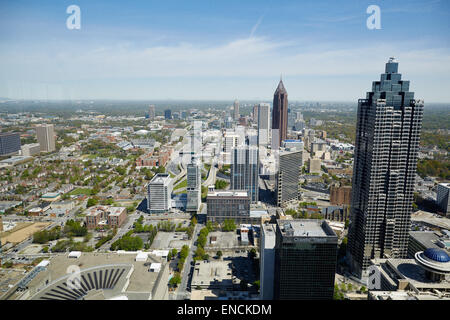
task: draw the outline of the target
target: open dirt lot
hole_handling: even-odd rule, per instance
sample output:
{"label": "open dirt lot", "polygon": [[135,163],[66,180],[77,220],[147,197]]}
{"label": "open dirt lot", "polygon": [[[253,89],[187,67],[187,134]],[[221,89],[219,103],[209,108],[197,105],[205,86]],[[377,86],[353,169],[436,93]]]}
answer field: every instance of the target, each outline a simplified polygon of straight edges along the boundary
{"label": "open dirt lot", "polygon": [[1,243],[4,244],[8,242],[12,243],[14,244],[19,243],[26,239],[35,233],[43,229],[52,223],[40,222],[36,222],[38,223],[33,223],[28,225],[24,227],[18,227],[12,230],[6,234],[1,236]]}

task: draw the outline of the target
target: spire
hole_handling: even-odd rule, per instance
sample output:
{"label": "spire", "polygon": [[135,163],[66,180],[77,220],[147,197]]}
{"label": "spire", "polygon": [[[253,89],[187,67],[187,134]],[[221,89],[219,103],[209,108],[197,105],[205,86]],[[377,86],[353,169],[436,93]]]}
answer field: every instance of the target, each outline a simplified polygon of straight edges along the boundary
{"label": "spire", "polygon": [[280,81],[275,92],[275,94],[280,93],[287,93],[287,92],[284,86],[281,75],[280,76]]}

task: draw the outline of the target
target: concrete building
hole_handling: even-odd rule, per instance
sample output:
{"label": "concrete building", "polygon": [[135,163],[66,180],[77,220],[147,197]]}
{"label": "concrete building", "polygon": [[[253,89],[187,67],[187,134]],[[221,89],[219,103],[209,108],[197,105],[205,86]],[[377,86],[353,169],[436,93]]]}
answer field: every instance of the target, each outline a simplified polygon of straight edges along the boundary
{"label": "concrete building", "polygon": [[210,261],[196,261],[194,271],[192,276],[191,287],[195,288],[199,287],[203,289],[212,289],[233,290],[235,285],[233,280],[231,264],[233,264],[228,260],[218,260],[220,261],[214,260]]}
{"label": "concrete building", "polygon": [[40,151],[43,152],[51,152],[55,151],[55,140],[54,125],[52,124],[41,124],[36,126],[36,130],[37,140],[40,146]]}
{"label": "concrete building", "polygon": [[270,142],[270,104],[266,103],[260,103],[258,106],[258,146],[267,146]]}
{"label": "concrete building", "polygon": [[274,299],[279,300],[333,300],[335,276],[337,259],[337,248],[338,238],[334,232],[324,220],[309,219],[291,220],[283,220],[277,219],[277,225],[276,234],[274,280]]}
{"label": "concrete building", "polygon": [[261,224],[260,263],[260,296],[262,300],[273,300],[274,284],[275,251],[276,235],[276,224]]}
{"label": "concrete building", "polygon": [[[450,257],[443,249],[429,248],[415,254],[414,259],[385,259],[379,258],[371,260],[371,265],[379,272],[375,272],[380,276],[374,282],[374,287],[369,293],[369,299],[379,300],[388,299],[402,299],[407,296],[414,300],[450,300]],[[406,295],[396,298],[394,293],[403,293]]]}
{"label": "concrete building", "polygon": [[436,196],[437,194],[436,202],[438,206],[442,212],[444,216],[450,216],[450,183],[441,183],[437,185],[436,190]]}
{"label": "concrete building", "polygon": [[282,147],[285,148],[291,149],[295,149],[299,151],[303,151],[304,145],[304,144],[302,140],[288,139],[283,141],[282,142]]}
{"label": "concrete building", "polygon": [[216,191],[210,190],[207,195],[207,220],[220,223],[227,219],[233,219],[237,223],[246,223],[250,217],[250,200],[247,191],[238,191],[234,190],[224,191]]}
{"label": "concrete building", "polygon": [[372,91],[367,93],[366,98],[358,101],[358,113],[352,184],[351,212],[348,240],[348,257],[354,274],[361,278],[367,276],[366,270],[373,258],[403,258],[407,256],[416,170],[423,113],[423,101],[414,99],[414,92],[409,92],[409,81],[402,80],[398,70],[398,63],[394,58],[390,58],[379,81],[373,81]]}
{"label": "concrete building", "polygon": [[302,162],[302,151],[298,151],[294,149],[294,151],[290,151],[289,149],[282,149],[279,154],[279,167],[276,180],[276,196],[277,194],[276,202],[278,207],[284,206],[288,202],[295,200],[298,200],[299,190],[300,167]]}
{"label": "concrete building", "polygon": [[5,133],[0,133],[0,156],[12,155],[17,153],[19,152],[21,148],[20,135],[19,133],[7,132],[3,132]]}
{"label": "concrete building", "polygon": [[168,174],[156,174],[152,179],[147,186],[147,208],[150,213],[163,213],[169,211],[171,208],[171,196],[173,188],[172,180]]}
{"label": "concrete building", "polygon": [[344,205],[349,206],[351,203],[351,186],[331,186],[330,189],[330,204],[332,205],[336,205],[340,206]]}
{"label": "concrete building", "polygon": [[201,170],[199,165],[197,161],[193,161],[187,165],[187,194],[187,198],[186,211],[189,212],[197,213],[200,207],[201,203]]}
{"label": "concrete building", "polygon": [[254,123],[258,123],[258,113],[259,105],[257,104],[255,104],[253,108],[252,117],[252,119]]}
{"label": "concrete building", "polygon": [[311,173],[321,173],[321,159],[317,158],[310,158],[308,164],[309,164],[308,168],[308,172]]}
{"label": "concrete building", "polygon": [[[137,261],[136,257],[139,252],[131,252],[123,253],[119,252],[99,253],[78,252],[76,255],[72,253],[52,256],[49,260],[44,260],[29,272],[3,295],[2,299],[15,300],[168,300],[168,290],[169,266],[166,260],[148,253],[145,261]],[[80,268],[79,277],[74,277],[72,272],[66,271],[75,264]]]}
{"label": "concrete building", "polygon": [[24,145],[21,147],[22,155],[25,156],[31,156],[38,155],[40,152],[40,147],[39,143],[34,143],[32,144],[28,144]]}
{"label": "concrete building", "polygon": [[409,231],[408,255],[409,258],[413,258],[417,252],[424,251],[429,248],[441,249],[442,248],[446,249],[448,254],[449,252],[446,248],[446,243],[449,239],[433,231]]}
{"label": "concrete building", "polygon": [[259,201],[259,151],[257,147],[251,146],[241,146],[233,149],[232,155],[231,172],[231,178],[230,176],[231,184],[230,189],[235,190],[246,190],[253,204]]}

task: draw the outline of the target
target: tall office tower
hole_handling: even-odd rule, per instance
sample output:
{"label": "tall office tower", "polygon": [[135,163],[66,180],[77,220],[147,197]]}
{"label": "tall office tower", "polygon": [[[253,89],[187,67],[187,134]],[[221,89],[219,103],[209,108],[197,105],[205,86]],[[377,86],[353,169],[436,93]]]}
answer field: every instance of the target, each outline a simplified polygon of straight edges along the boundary
{"label": "tall office tower", "polygon": [[367,276],[367,269],[371,259],[388,257],[393,258],[405,258],[407,254],[410,224],[419,142],[423,112],[423,101],[414,99],[414,93],[409,91],[409,81],[401,80],[401,76],[398,72],[398,62],[390,57],[380,81],[373,81],[372,92],[368,92],[366,98],[358,101],[355,155],[354,160],[350,226],[349,230],[348,257],[354,273],[361,278]]}
{"label": "tall office tower", "polygon": [[302,151],[298,150],[291,151],[289,150],[281,150],[279,154],[279,166],[277,175],[276,184],[277,206],[281,207],[288,202],[294,200],[298,200],[299,189],[300,167],[302,163]]}
{"label": "tall office tower", "polygon": [[277,220],[276,240],[275,249],[274,288],[274,300],[329,300],[333,299],[334,284],[337,260],[337,248],[338,238],[334,232],[324,220],[310,219],[301,219],[297,220]]}
{"label": "tall office tower", "polygon": [[270,140],[270,105],[267,103],[260,103],[258,106],[258,146],[262,145],[266,146],[269,144]]}
{"label": "tall office tower", "polygon": [[196,162],[193,157],[191,164],[190,162],[187,166],[187,199],[186,212],[193,212],[197,213],[201,203],[201,170],[197,160]]}
{"label": "tall office tower", "polygon": [[42,125],[37,125],[36,128],[37,140],[40,145],[40,148],[41,152],[51,152],[55,151],[55,141],[54,128],[53,124],[40,124]]}
{"label": "tall office tower", "polygon": [[147,187],[147,208],[150,213],[164,213],[171,209],[171,197],[173,185],[172,184],[172,180],[168,174],[162,174],[160,173],[155,175],[149,183]]}
{"label": "tall office tower", "polygon": [[450,183],[440,183],[439,185],[438,183],[436,190],[437,198],[436,203],[442,212],[444,216],[449,215],[450,215]]}
{"label": "tall office tower", "polygon": [[253,108],[253,112],[252,114],[253,118],[253,122],[256,123],[258,122],[258,111],[259,105],[257,104],[255,104]]}
{"label": "tall office tower", "polygon": [[288,95],[283,83],[281,79],[274,94],[272,116],[272,144],[276,150],[281,146],[281,141],[285,140],[287,136],[288,118]]}
{"label": "tall office tower", "polygon": [[258,202],[259,198],[258,172],[259,166],[259,155],[258,148],[254,146],[239,146],[241,147],[234,148],[232,152],[231,177],[231,190],[246,190],[252,203]]}
{"label": "tall office tower", "polygon": [[237,100],[235,100],[233,105],[234,107],[234,115],[233,117],[235,121],[239,120],[240,116],[239,109],[239,101]]}
{"label": "tall office tower", "polygon": [[290,108],[288,108],[288,130],[292,130],[295,124],[297,114]]}
{"label": "tall office tower", "polygon": [[155,106],[153,105],[149,105],[149,119],[154,119],[156,114],[155,111]]}
{"label": "tall office tower", "polygon": [[263,300],[273,300],[274,275],[275,257],[276,229],[276,224],[265,224],[261,226],[260,261],[260,298]]}
{"label": "tall office tower", "polygon": [[168,109],[164,111],[164,114],[165,120],[169,120],[172,119],[172,113],[170,109]]}
{"label": "tall office tower", "polygon": [[16,153],[21,149],[20,134],[18,133],[8,132],[10,133],[0,133],[0,156],[8,155]]}

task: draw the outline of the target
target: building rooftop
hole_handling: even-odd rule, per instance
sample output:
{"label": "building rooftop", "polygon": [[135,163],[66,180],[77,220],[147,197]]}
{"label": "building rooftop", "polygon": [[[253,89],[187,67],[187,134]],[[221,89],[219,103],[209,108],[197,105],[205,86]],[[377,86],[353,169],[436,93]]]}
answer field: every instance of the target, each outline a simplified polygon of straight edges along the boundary
{"label": "building rooftop", "polygon": [[158,173],[160,174],[155,175],[150,182],[150,184],[162,184],[166,185],[170,183],[171,182],[171,178],[170,178],[169,174],[164,174]]}
{"label": "building rooftop", "polygon": [[336,235],[324,220],[310,219],[298,219],[296,220],[277,220],[277,222],[280,227],[283,236],[306,237],[304,238],[313,237],[336,237]]}
{"label": "building rooftop", "polygon": [[206,195],[209,197],[248,197],[248,195],[247,191],[239,190],[231,190],[229,191],[216,191],[210,192]]}

